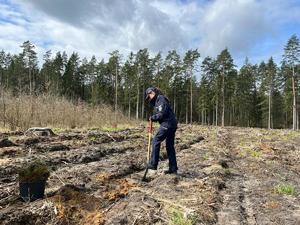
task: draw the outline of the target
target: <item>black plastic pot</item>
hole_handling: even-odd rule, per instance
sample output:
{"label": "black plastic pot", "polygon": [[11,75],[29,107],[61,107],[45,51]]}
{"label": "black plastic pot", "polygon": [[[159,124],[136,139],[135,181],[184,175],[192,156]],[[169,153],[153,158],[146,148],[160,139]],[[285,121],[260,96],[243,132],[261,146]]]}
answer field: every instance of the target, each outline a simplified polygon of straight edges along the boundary
{"label": "black plastic pot", "polygon": [[25,201],[33,201],[37,199],[42,198],[44,197],[45,187],[46,181],[36,181],[38,182],[26,183],[25,182],[19,183],[20,195],[24,202]]}

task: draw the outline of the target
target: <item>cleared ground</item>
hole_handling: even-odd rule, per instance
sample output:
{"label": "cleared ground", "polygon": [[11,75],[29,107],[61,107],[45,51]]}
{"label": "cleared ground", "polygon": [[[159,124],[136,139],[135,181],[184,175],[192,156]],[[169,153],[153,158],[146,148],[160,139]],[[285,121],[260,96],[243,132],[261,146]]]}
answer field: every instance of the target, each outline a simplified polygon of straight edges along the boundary
{"label": "cleared ground", "polygon": [[[177,130],[176,146],[179,169],[179,175],[162,175],[163,168],[167,168],[167,156],[163,146],[161,153],[161,162],[158,175],[145,182],[141,181],[145,165],[147,150],[147,128],[143,127],[115,132],[105,132],[101,131],[63,132],[53,137],[28,137],[20,133],[11,133],[1,134],[0,140],[6,137],[18,146],[0,147],[0,224],[227,224],[300,224],[300,197],[299,193],[300,181],[300,133],[286,130],[271,130],[228,127],[224,128],[183,125]],[[29,203],[22,202],[18,196],[17,170],[25,161],[39,158],[45,160],[52,170],[46,189],[47,198]]]}

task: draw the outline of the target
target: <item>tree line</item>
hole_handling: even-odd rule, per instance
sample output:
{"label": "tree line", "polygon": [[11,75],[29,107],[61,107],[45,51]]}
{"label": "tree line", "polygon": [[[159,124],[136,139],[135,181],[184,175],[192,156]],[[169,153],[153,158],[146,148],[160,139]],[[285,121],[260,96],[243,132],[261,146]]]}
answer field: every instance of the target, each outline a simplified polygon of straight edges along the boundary
{"label": "tree line", "polygon": [[78,53],[74,52],[69,56],[64,52],[57,52],[53,55],[50,49],[44,54],[42,64],[39,64],[35,46],[29,41],[22,43],[20,54],[11,54],[1,50],[0,55],[0,88],[11,91],[15,96],[24,93],[35,95],[49,93],[66,97],[73,101],[82,100],[94,105],[105,104],[111,105],[115,111],[121,111],[130,118],[143,119],[148,118],[149,112],[148,104],[144,101],[144,90],[150,86],[158,87],[169,99],[179,121],[187,123],[196,122],[209,125],[259,127],[270,128],[291,128],[295,130],[299,128],[299,106],[298,102],[299,90],[300,50],[299,38],[293,34],[284,47],[284,52],[281,63],[277,65],[272,57],[258,64],[251,64],[247,58],[242,66],[238,69],[228,49],[224,49],[217,57],[206,57],[200,62],[200,52],[196,49],[189,50],[182,56],[174,50],[170,51],[164,56],[160,53],[152,57],[147,49],[142,49],[125,57],[117,50],[110,53],[108,60],[97,60],[94,55],[91,59],[81,58]]}

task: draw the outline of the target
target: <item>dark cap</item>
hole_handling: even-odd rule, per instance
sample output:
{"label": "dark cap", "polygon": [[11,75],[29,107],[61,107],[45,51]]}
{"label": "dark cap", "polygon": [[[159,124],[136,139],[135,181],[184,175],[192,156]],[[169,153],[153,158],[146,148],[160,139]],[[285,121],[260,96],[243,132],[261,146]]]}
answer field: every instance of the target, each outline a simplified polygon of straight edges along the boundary
{"label": "dark cap", "polygon": [[155,88],[154,87],[150,87],[146,89],[145,94],[145,100],[148,100],[149,96],[149,95],[151,92],[155,92]]}

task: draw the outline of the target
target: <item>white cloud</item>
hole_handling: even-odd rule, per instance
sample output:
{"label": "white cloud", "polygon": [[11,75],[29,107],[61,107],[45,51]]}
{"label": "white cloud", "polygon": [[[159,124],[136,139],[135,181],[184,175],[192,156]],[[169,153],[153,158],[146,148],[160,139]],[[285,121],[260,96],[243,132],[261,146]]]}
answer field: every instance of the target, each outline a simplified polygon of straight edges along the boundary
{"label": "white cloud", "polygon": [[244,55],[249,54],[251,49],[261,40],[267,35],[272,32],[272,27],[268,18],[265,17],[263,10],[264,10],[259,3],[253,0],[220,0],[211,4],[206,7],[206,12],[201,23],[200,24],[203,38],[201,45],[201,49],[208,54],[215,54],[223,49],[227,46],[232,52]]}
{"label": "white cloud", "polygon": [[80,55],[89,57],[93,55],[106,58],[109,52],[117,49],[125,55],[132,51],[136,51],[142,48],[149,48],[151,52],[165,51],[176,48],[179,52],[184,52],[189,48],[198,48],[202,56],[210,55],[215,56],[227,46],[235,58],[244,60],[247,55],[258,60],[267,54],[278,53],[286,40],[286,35],[281,34],[281,27],[292,21],[300,21],[299,4],[294,0],[287,1],[273,0],[217,0],[213,1],[201,0],[190,0],[186,1],[174,0],[156,0],[152,1],[144,0],[104,0],[100,1],[94,0],[79,1],[67,0],[13,0],[8,4],[0,3],[0,47],[8,51],[16,52],[23,41],[30,40],[37,45],[40,56],[48,47],[54,51],[65,51],[69,54],[73,51],[77,51]]}

